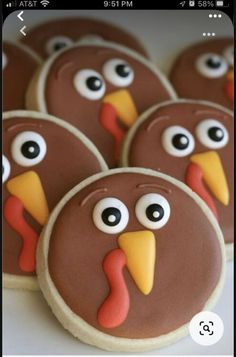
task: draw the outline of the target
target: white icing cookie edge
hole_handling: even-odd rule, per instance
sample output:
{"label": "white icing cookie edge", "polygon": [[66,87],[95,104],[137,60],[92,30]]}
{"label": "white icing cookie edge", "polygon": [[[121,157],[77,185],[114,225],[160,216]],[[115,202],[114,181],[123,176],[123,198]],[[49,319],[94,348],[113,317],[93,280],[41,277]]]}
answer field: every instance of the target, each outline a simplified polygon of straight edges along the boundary
{"label": "white icing cookie edge", "polygon": [[[68,48],[64,48],[58,51],[47,60],[41,67],[38,74],[33,77],[29,86],[32,90],[28,90],[27,97],[34,96],[36,101],[36,108],[32,108],[32,106],[29,99],[26,104],[29,109],[36,109],[43,113],[47,113],[47,104],[45,98],[45,88],[47,77],[51,67],[56,59],[63,53],[67,51],[72,50],[75,48],[92,45],[90,41],[85,41],[82,43],[78,43]],[[147,59],[141,55],[130,49],[124,46],[112,42],[104,41],[101,43],[96,43],[96,47],[105,47],[113,49],[125,54],[133,58],[147,67],[157,76],[162,84],[168,92],[172,99],[176,99],[177,95],[169,81],[165,75],[151,62]]]}
{"label": "white icing cookie edge", "polygon": [[39,64],[43,63],[43,61],[41,57],[33,50],[28,46],[24,44],[18,42],[14,42],[9,40],[4,40],[3,43],[3,47],[4,45],[4,44],[14,46],[20,49],[25,52],[35,60]]}
{"label": "white icing cookie edge", "polygon": [[[154,105],[140,115],[137,120],[127,133],[123,141],[120,158],[120,167],[129,167],[129,156],[131,145],[132,145],[132,141],[136,133],[139,128],[150,116],[154,112],[160,108],[168,105],[182,103],[197,104],[210,106],[213,108],[218,109],[224,112],[233,117],[234,113],[227,108],[215,103],[208,101],[202,100],[180,99],[170,100]],[[229,243],[225,245],[226,251],[226,259],[229,261],[233,259],[233,255],[234,243]]]}
{"label": "white icing cookie edge", "polygon": [[40,290],[39,287],[38,282],[36,277],[32,276],[25,276],[15,275],[11,274],[3,273],[3,286],[4,288],[13,289],[23,289],[36,291]]}
{"label": "white icing cookie edge", "polygon": [[[6,120],[17,117],[23,117],[43,120],[47,121],[52,122],[67,130],[82,142],[86,147],[97,159],[102,171],[108,170],[107,164],[98,150],[92,142],[81,132],[70,124],[54,116],[47,114],[40,113],[35,111],[19,110],[15,110],[13,111],[3,112],[3,120]],[[31,277],[16,275],[8,274],[4,273],[4,277],[3,286],[7,288],[23,288],[33,290],[39,290],[37,282],[37,277]]]}
{"label": "white icing cookie edge", "polygon": [[98,179],[118,173],[126,172],[129,173],[140,173],[162,178],[175,185],[187,193],[200,207],[207,217],[210,223],[215,229],[217,238],[219,242],[222,256],[222,268],[220,277],[217,285],[202,310],[210,310],[216,303],[224,284],[225,276],[225,253],[223,236],[218,224],[207,205],[183,183],[167,175],[159,173],[149,169],[131,168],[124,168],[122,169],[114,169],[94,175],[80,183],[67,193],[54,209],[51,214],[47,224],[41,233],[37,249],[37,271],[39,284],[46,300],[57,318],[64,328],[68,330],[73,335],[85,343],[93,345],[105,350],[111,351],[134,352],[143,352],[148,350],[161,348],[179,340],[188,334],[188,323],[169,333],[156,338],[138,339],[131,339],[115,337],[104,333],[98,330],[90,325],[77,315],[67,306],[57,290],[49,274],[48,261],[49,243],[54,224],[60,212],[68,201],[78,192]]}
{"label": "white icing cookie edge", "polygon": [[13,110],[15,111],[11,111],[5,112],[3,114],[3,120],[5,120],[17,117],[29,117],[30,120],[30,118],[43,120],[51,122],[63,128],[68,131],[81,141],[85,146],[97,159],[100,165],[102,171],[108,170],[108,167],[100,152],[90,139],[78,129],[72,125],[67,122],[52,115],[47,114],[38,112],[37,111],[21,110]]}

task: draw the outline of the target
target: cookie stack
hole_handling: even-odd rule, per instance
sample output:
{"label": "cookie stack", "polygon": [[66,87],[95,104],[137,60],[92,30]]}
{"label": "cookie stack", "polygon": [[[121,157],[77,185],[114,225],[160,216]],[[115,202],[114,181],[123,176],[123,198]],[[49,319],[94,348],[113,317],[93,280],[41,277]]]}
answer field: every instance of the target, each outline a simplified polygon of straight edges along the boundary
{"label": "cookie stack", "polygon": [[[217,300],[224,284],[225,259],[232,259],[233,245],[233,87],[232,69],[233,65],[232,39],[222,39],[196,44],[179,56],[171,72],[169,81],[149,59],[146,51],[136,38],[123,30],[108,23],[84,18],[55,20],[35,27],[21,43],[5,43],[3,49],[3,180],[3,260],[4,284],[6,288],[40,289],[59,322],[76,337],[86,343],[111,351],[138,352],[159,348],[173,343],[187,335],[189,322],[199,311],[212,309]],[[183,77],[183,65],[187,75]]]}

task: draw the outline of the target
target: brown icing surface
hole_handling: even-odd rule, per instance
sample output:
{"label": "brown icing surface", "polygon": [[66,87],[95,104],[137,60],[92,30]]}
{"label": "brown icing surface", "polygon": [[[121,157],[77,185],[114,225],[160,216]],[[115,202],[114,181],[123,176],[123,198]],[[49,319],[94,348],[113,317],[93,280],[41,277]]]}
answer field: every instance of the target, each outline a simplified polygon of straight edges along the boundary
{"label": "brown icing surface", "polygon": [[[196,70],[196,61],[198,57],[204,54],[211,53],[224,56],[223,52],[225,51],[227,47],[233,45],[233,38],[221,38],[223,39],[218,39],[203,41],[188,48],[181,53],[175,62],[169,78],[180,98],[203,99],[215,102],[231,109],[233,108],[233,101],[228,98],[225,92],[225,88],[228,72],[227,72],[222,76],[215,78],[209,78],[205,77]],[[229,66],[229,71],[233,67]]]}
{"label": "brown icing surface", "polygon": [[147,57],[148,57],[146,51],[134,36],[124,30],[109,23],[87,18],[69,18],[67,19],[60,19],[44,23],[37,26],[27,33],[27,36],[21,40],[32,48],[44,58],[48,57],[48,53],[46,51],[46,45],[47,41],[56,36],[67,36],[75,42],[83,38],[83,36],[92,35],[96,35],[107,41],[118,43],[126,46],[134,50]]}
{"label": "brown icing surface", "polygon": [[4,42],[3,45],[3,51],[5,55],[7,60],[5,68],[3,70],[3,110],[5,111],[17,109],[25,109],[25,96],[28,85],[39,63],[37,59],[24,50],[24,48],[10,43]]}
{"label": "brown icing surface", "polygon": [[[139,173],[121,173],[99,179],[78,192],[63,208],[55,222],[50,240],[48,257],[49,273],[54,284],[65,303],[76,314],[97,329],[110,335],[128,338],[143,338],[156,337],[174,330],[188,322],[192,316],[201,310],[215,288],[219,280],[222,263],[220,247],[215,231],[205,215],[197,204],[183,191],[172,184],[162,179]],[[140,292],[126,268],[124,270],[124,277],[130,297],[130,308],[126,320],[118,327],[110,329],[101,328],[97,320],[97,312],[109,292],[109,286],[102,267],[102,263],[107,253],[118,247],[117,239],[121,233],[117,234],[106,234],[97,229],[92,220],[92,214],[95,204],[101,199],[107,197],[115,197],[121,200],[129,210],[129,222],[122,233],[148,230],[138,222],[134,210],[137,200],[143,195],[148,193],[157,193],[162,195],[168,200],[171,210],[169,221],[161,229],[153,230],[156,242],[156,256],[154,285],[150,294],[145,296]],[[157,187],[157,185],[170,189],[171,193]],[[89,194],[90,196],[82,206],[80,205]],[[107,188],[106,192],[100,188]],[[148,184],[152,184],[152,188]]]}
{"label": "brown icing surface", "polygon": [[[48,112],[66,120],[76,126],[90,138],[95,144],[103,155],[110,167],[115,166],[114,153],[114,138],[107,130],[103,128],[99,120],[99,117],[102,106],[102,99],[98,100],[90,100],[80,95],[76,89],[73,82],[75,74],[82,69],[93,69],[102,75],[102,67],[109,59],[121,59],[127,61],[134,71],[134,80],[128,87],[122,88],[127,90],[131,96],[135,104],[137,112],[140,113],[155,103],[169,99],[170,95],[165,87],[151,69],[131,56],[112,48],[93,46],[79,46],[67,50],[57,57],[51,66],[46,79],[45,92],[45,99]],[[106,94],[112,93],[122,89],[112,84],[103,77],[106,87]]]}
{"label": "brown icing surface", "polygon": [[[213,106],[190,102],[191,103],[179,103],[166,105],[158,109],[149,116],[138,128],[132,140],[128,156],[128,161],[130,166],[136,166],[154,169],[170,175],[184,182],[187,168],[190,163],[190,157],[194,154],[208,152],[213,150],[219,154],[225,174],[229,189],[229,195],[230,197],[228,206],[225,206],[212,196],[219,215],[219,223],[223,231],[225,242],[229,243],[233,242],[233,209],[234,205],[233,182],[233,118],[225,112],[218,109]],[[191,154],[184,157],[176,157],[169,154],[164,150],[161,139],[163,131],[171,125],[178,125],[183,127],[189,131],[193,136],[195,140],[195,146],[194,150]],[[200,143],[196,136],[195,131],[197,124],[206,119],[214,119],[222,123],[226,128],[229,134],[229,141],[223,148],[217,149],[210,149]],[[156,118],[164,116],[162,120],[157,120]],[[152,122],[151,130],[147,130]]]}
{"label": "brown icing surface", "polygon": [[[101,167],[95,155],[74,135],[64,128],[52,122],[46,120],[18,117],[3,121],[3,153],[7,158],[10,163],[11,169],[10,175],[3,186],[3,208],[5,200],[9,197],[9,193],[6,187],[6,183],[11,179],[25,172],[33,171],[39,175],[45,194],[50,211],[55,206],[65,193],[79,182],[93,174],[101,171]],[[16,135],[25,131],[33,131],[43,136],[47,146],[47,152],[43,160],[35,166],[25,167],[19,165],[12,159],[11,148],[12,142]],[[26,273],[21,271],[18,265],[18,259],[22,246],[22,240],[18,233],[9,226],[7,222],[3,219],[3,271],[6,273],[20,275],[32,275],[32,273]],[[42,227],[25,211],[25,220],[39,233]]]}

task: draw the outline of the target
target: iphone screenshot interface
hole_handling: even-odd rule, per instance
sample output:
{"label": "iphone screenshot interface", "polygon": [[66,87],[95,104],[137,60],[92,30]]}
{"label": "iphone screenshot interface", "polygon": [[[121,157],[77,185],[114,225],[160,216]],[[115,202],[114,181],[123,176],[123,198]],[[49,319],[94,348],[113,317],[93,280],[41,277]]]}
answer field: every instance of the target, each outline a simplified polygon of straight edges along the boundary
{"label": "iphone screenshot interface", "polygon": [[2,60],[3,116],[2,126],[3,238],[3,355],[92,355],[141,354],[188,356],[233,356],[233,112],[234,52],[233,23],[226,10],[232,6],[226,1],[177,1],[174,9],[137,9],[134,1],[103,1],[100,9],[52,9],[53,0],[31,1],[3,0]]}

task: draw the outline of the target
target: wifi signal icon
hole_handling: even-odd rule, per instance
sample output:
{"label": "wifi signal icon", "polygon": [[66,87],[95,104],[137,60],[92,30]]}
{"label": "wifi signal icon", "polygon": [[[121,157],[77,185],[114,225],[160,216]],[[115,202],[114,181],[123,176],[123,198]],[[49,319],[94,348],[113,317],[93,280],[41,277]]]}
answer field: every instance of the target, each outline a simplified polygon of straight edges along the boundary
{"label": "wifi signal icon", "polygon": [[46,7],[49,3],[49,1],[47,0],[43,0],[39,2],[41,3],[43,7]]}

